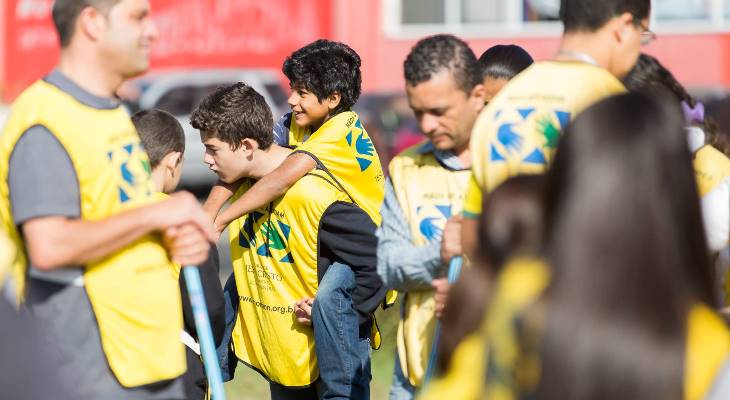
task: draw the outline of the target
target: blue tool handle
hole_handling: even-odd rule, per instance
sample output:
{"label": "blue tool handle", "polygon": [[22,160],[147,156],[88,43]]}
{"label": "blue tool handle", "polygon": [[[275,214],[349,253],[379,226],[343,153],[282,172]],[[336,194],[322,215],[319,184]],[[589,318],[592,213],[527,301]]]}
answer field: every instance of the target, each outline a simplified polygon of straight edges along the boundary
{"label": "blue tool handle", "polygon": [[[436,321],[436,325],[434,333],[432,348],[430,354],[426,374],[424,380],[424,385],[430,382],[433,377],[437,360],[437,349],[440,338],[441,325],[440,321]],[[458,278],[460,274],[463,262],[462,257],[453,257],[449,263],[448,278],[449,284],[453,284]]]}
{"label": "blue tool handle", "polygon": [[212,400],[225,400],[226,398],[223,386],[220,367],[217,355],[202,287],[199,271],[197,267],[191,266],[184,266],[183,272],[186,283],[193,312],[198,339],[209,385],[212,395]]}

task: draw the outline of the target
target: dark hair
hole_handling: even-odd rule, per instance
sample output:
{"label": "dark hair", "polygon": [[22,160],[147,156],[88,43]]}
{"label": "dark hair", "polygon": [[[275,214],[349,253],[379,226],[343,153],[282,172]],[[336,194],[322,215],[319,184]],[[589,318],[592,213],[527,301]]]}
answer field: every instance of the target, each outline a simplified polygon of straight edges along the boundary
{"label": "dark hair", "polygon": [[143,145],[150,159],[151,167],[156,168],[164,157],[170,153],[175,152],[185,153],[185,136],[183,128],[175,117],[167,112],[157,109],[139,111],[132,116],[132,121],[139,135]]}
{"label": "dark hair", "polygon": [[535,257],[541,253],[544,242],[545,218],[545,200],[547,193],[547,177],[543,175],[519,175],[506,180],[484,199],[483,212],[479,221],[478,239],[479,247],[478,257],[473,268],[463,271],[462,275],[449,293],[442,321],[442,336],[438,345],[439,353],[439,370],[444,370],[450,361],[453,352],[462,340],[479,328],[485,315],[489,291],[489,282],[494,280],[501,269],[510,258],[522,256]]}
{"label": "dark hair", "polygon": [[482,75],[480,66],[472,49],[462,40],[452,35],[440,34],[421,39],[413,47],[404,62],[404,72],[406,83],[412,87],[429,80],[436,74],[444,70],[450,70],[458,85],[465,93],[469,94],[475,86],[482,83]]}
{"label": "dark hair", "polygon": [[[685,102],[692,107],[696,106],[697,102],[686,90],[670,71],[659,62],[655,57],[645,54],[641,54],[635,66],[624,79],[625,86],[632,92],[645,92],[662,96],[673,96],[677,102]],[[730,145],[720,131],[718,124],[710,116],[705,116],[704,120],[701,124],[706,137],[706,142],[730,157]]]}
{"label": "dark hair", "polygon": [[69,45],[74,33],[76,21],[82,10],[88,7],[92,7],[106,14],[109,9],[119,2],[119,0],[55,0],[52,9],[52,18],[58,34],[59,35],[60,45],[63,48]]}
{"label": "dark hair", "polygon": [[240,147],[244,139],[249,138],[255,140],[261,149],[265,150],[270,147],[273,142],[273,118],[270,108],[263,97],[249,85],[240,82],[229,86],[220,87],[203,99],[190,116],[191,125],[200,131],[207,138],[217,138],[231,146],[234,151]]}
{"label": "dark hair", "polygon": [[497,45],[488,49],[479,57],[478,61],[482,69],[483,75],[483,79],[488,78],[510,80],[535,62],[528,52],[519,46],[515,45]]}
{"label": "dark hair", "polygon": [[361,60],[358,54],[351,48],[343,43],[323,39],[319,39],[293,52],[284,62],[282,70],[290,82],[291,87],[300,87],[315,94],[320,102],[336,92],[341,98],[339,105],[333,112],[338,113],[349,110],[357,101],[361,92]]}
{"label": "dark hair", "polygon": [[525,255],[536,255],[542,251],[545,226],[545,202],[547,194],[547,177],[543,175],[518,175],[507,180],[499,186],[488,196],[484,200],[483,212],[478,233],[479,253],[480,261],[487,269],[491,276],[496,276],[507,261],[514,256]]}
{"label": "dark hair", "polygon": [[560,18],[563,23],[565,32],[585,31],[590,32],[595,32],[601,28],[610,20],[625,13],[630,13],[635,19],[636,25],[640,21],[649,17],[651,8],[651,4],[650,0],[561,0],[560,14]]}
{"label": "dark hair", "polygon": [[676,105],[644,94],[626,94],[605,100],[584,111],[564,132],[549,176],[551,193],[548,198],[548,259],[553,271],[552,280],[543,300],[548,309],[541,358],[541,374],[536,399],[683,399],[687,317],[691,306],[698,301],[713,305],[712,271],[709,264],[696,186],[680,112]]}

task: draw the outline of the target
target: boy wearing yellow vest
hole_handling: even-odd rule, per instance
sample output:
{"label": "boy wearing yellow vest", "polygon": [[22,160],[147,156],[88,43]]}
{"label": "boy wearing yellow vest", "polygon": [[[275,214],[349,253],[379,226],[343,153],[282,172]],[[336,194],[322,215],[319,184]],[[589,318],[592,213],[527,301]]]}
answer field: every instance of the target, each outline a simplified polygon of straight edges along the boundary
{"label": "boy wearing yellow vest", "polygon": [[[231,257],[239,299],[236,324],[232,336],[234,351],[238,359],[261,373],[270,383],[272,399],[305,398],[369,398],[370,365],[368,337],[372,321],[370,315],[384,297],[384,290],[376,272],[375,225],[366,211],[356,205],[351,196],[328,168],[321,166],[308,172],[283,195],[235,220],[229,227]],[[206,149],[205,161],[225,184],[240,182],[233,203],[292,157],[292,150],[274,143],[272,115],[262,96],[243,83],[218,89],[203,100],[191,117],[191,124],[199,130]],[[311,326],[298,323],[295,313],[297,302],[315,297]],[[333,331],[341,341],[333,343],[319,341],[317,335],[320,330]],[[342,296],[336,299],[320,297],[322,291],[329,296]]]}
{"label": "boy wearing yellow vest", "polygon": [[[131,117],[143,146],[150,159],[151,175],[156,195],[162,200],[168,199],[170,194],[175,191],[180,181],[184,159],[185,143],[185,135],[182,127],[174,116],[162,110],[153,109],[138,112]],[[181,273],[181,265],[174,262],[171,277],[179,284],[182,302],[184,328],[180,333],[180,339],[186,347],[186,357],[188,368],[183,378],[188,399],[205,399],[208,387],[207,379],[202,361],[192,309],[185,279]],[[198,266],[206,305],[215,345],[219,345],[222,339],[225,327],[224,298],[219,276],[219,261],[217,249],[213,244],[210,250],[208,259]]]}
{"label": "boy wearing yellow vest", "polygon": [[[126,110],[115,100],[114,91],[126,79],[144,72],[148,68],[149,47],[158,35],[150,16],[149,3],[144,0],[57,0],[52,7],[53,19],[60,37],[61,53],[57,69],[25,90],[15,102],[0,139],[0,219],[3,229],[19,250],[12,273],[19,300],[34,315],[54,352],[46,354],[49,363],[58,363],[62,380],[79,393],[78,399],[185,399],[180,377],[186,370],[184,349],[179,340],[182,320],[179,290],[170,278],[171,258],[182,264],[198,264],[206,259],[213,234],[207,218],[191,194],[179,194],[164,202],[155,202],[147,156]],[[184,231],[164,233],[168,227],[189,227]],[[163,244],[163,235],[170,241],[169,249]]]}
{"label": "boy wearing yellow vest", "polygon": [[[220,207],[233,193],[237,185],[217,185],[212,191],[204,208],[214,216],[216,229],[220,231],[232,221],[268,204],[285,193],[296,181],[315,168],[326,168],[334,180],[371,219],[373,228],[380,223],[379,208],[382,202],[384,177],[378,154],[358,115],[350,110],[360,95],[361,85],[360,58],[354,50],[342,43],[325,40],[317,40],[291,54],[284,62],[283,71],[289,80],[292,91],[288,101],[293,111],[281,118],[273,130],[276,144],[296,149],[280,167],[256,182],[254,186],[219,214]],[[330,269],[322,279],[318,296],[313,305],[316,347],[320,360],[320,370],[327,399],[351,398],[355,386],[363,387],[370,377],[355,368],[362,355],[356,350],[363,336],[355,330],[336,330],[337,323],[353,327],[367,323],[374,306],[362,302],[369,296],[360,292],[367,287],[360,272],[355,271],[356,284],[351,281],[352,271],[348,272],[345,265]],[[339,312],[350,313],[353,306],[357,312],[357,319],[350,319]],[[353,285],[357,288],[349,295],[346,288]],[[333,308],[338,304],[349,304],[340,310]],[[328,349],[344,349],[336,353]]]}
{"label": "boy wearing yellow vest", "polygon": [[[638,58],[641,45],[650,43],[656,37],[649,29],[650,0],[569,0],[561,3],[561,18],[564,28],[560,49],[552,60],[537,62],[509,82],[481,113],[474,127],[471,145],[473,161],[472,168],[473,176],[469,184],[464,213],[463,236],[473,235],[476,230],[476,222],[481,211],[482,193],[488,193],[509,177],[519,174],[544,173],[553,157],[561,131],[578,113],[599,100],[626,91],[620,80],[630,71]],[[473,249],[465,248],[469,255]]]}
{"label": "boy wearing yellow vest", "polygon": [[378,240],[378,273],[387,287],[405,294],[398,331],[395,368],[390,398],[396,400],[413,398],[416,389],[422,386],[433,341],[436,309],[433,287],[442,283],[449,261],[461,253],[459,237],[459,220],[470,172],[469,140],[472,126],[484,104],[484,91],[481,69],[473,52],[465,42],[451,35],[437,35],[420,40],[412,49],[404,63],[406,87],[409,103],[427,140],[397,155],[390,163],[384,203],[381,210],[383,221],[377,232]]}

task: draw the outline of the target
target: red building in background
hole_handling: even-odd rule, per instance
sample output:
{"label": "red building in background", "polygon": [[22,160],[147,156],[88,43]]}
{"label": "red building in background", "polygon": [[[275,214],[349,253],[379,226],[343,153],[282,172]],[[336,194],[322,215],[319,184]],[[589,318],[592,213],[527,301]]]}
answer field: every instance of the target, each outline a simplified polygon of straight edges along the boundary
{"label": "red building in background", "polygon": [[[318,38],[328,38],[347,42],[362,56],[364,91],[399,91],[403,89],[402,60],[418,37],[441,32],[452,32],[466,39],[478,55],[493,44],[514,43],[524,47],[538,59],[548,58],[556,51],[561,30],[558,22],[540,20],[529,7],[532,0],[172,0],[151,0],[154,18],[160,31],[160,41],[153,47],[152,69],[211,67],[266,67],[280,69],[284,57],[300,46]],[[686,0],[687,15],[678,15],[659,10],[651,26],[659,35],[659,40],[646,49],[671,68],[682,82],[693,87],[719,88],[730,87],[730,0]],[[50,19],[51,0],[4,0],[0,9],[0,87],[3,101],[8,102],[33,81],[48,72],[56,62],[58,54],[57,38]]]}

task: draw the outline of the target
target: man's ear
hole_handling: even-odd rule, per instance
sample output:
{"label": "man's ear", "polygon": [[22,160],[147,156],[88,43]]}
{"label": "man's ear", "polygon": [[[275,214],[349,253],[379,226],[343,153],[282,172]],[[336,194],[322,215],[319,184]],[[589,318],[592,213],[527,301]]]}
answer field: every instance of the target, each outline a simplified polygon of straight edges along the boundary
{"label": "man's ear", "polygon": [[630,13],[626,12],[615,18],[610,22],[612,31],[616,40],[620,43],[624,41],[624,38],[630,29],[634,28],[636,24],[635,17]]}
{"label": "man's ear", "polygon": [[97,41],[101,35],[107,28],[108,21],[106,17],[97,9],[91,6],[87,6],[80,12],[75,25],[75,34],[79,34],[83,35],[92,41]]}
{"label": "man's ear", "polygon": [[473,88],[468,99],[473,102],[474,106],[477,107],[477,111],[481,110],[484,106],[486,95],[486,89],[484,85],[480,83]]}
{"label": "man's ear", "polygon": [[328,96],[325,100],[329,110],[331,111],[335,109],[339,106],[341,100],[341,96],[339,92],[334,92]]}

